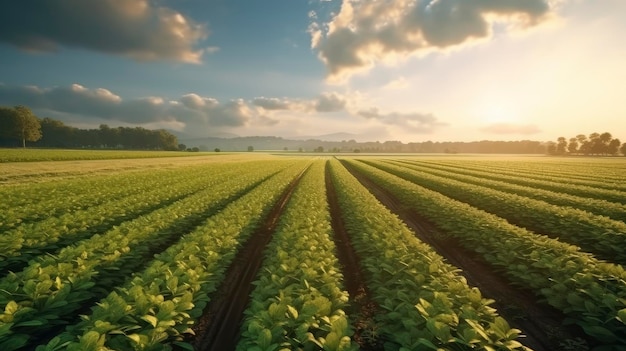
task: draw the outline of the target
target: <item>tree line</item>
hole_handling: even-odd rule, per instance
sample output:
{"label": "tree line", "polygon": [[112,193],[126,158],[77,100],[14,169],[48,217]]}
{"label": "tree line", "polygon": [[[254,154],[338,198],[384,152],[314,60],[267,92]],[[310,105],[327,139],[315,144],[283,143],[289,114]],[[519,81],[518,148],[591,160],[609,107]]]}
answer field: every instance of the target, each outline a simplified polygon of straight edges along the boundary
{"label": "tree line", "polygon": [[31,110],[24,106],[17,106],[13,107],[0,107],[0,146],[7,147],[26,147],[26,143],[29,142],[29,146],[59,148],[87,148],[161,150],[178,150],[178,143],[176,135],[164,130],[151,130],[140,127],[113,127],[103,124],[97,129],[81,129],[65,125],[63,122],[48,117],[41,119],[34,115]]}
{"label": "tree line", "polygon": [[606,156],[613,155],[617,155],[621,152],[622,155],[626,156],[626,143],[622,144],[618,138],[613,138],[610,132],[599,133],[595,132],[588,135],[580,134],[571,138],[559,137],[556,142],[549,142],[547,148],[548,154],[555,155],[602,155]]}

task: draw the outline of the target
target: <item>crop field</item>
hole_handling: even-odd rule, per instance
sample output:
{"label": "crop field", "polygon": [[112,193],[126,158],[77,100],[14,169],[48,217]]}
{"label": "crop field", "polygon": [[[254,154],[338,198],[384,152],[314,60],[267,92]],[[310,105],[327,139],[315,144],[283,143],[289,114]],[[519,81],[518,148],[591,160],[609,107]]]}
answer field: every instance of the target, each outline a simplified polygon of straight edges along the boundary
{"label": "crop field", "polygon": [[513,350],[626,351],[626,178],[626,158],[583,158],[392,155],[313,155],[246,153],[165,156],[173,154],[143,155],[70,152],[66,156],[1,154],[0,173],[0,350],[241,350]]}

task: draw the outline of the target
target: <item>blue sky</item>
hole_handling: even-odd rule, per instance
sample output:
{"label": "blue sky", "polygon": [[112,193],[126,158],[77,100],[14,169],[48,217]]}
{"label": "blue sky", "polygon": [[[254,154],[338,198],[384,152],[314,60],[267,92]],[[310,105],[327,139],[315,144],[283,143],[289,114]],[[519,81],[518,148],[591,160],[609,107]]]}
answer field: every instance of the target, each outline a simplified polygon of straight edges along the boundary
{"label": "blue sky", "polygon": [[220,135],[273,135],[289,138],[351,132],[356,140],[446,141],[548,139],[608,131],[626,140],[626,41],[625,0],[397,0],[323,1],[271,0],[267,1],[219,0],[20,0],[0,3],[0,105],[28,105],[41,117],[49,116],[79,127],[96,127],[101,124],[167,128],[191,136]]}

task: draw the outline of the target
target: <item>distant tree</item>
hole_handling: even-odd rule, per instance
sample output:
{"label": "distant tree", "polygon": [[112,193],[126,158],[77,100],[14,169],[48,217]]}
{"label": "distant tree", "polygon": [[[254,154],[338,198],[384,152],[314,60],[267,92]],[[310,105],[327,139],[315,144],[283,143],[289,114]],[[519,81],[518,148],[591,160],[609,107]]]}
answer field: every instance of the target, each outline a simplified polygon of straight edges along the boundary
{"label": "distant tree", "polygon": [[301,147],[299,147],[298,152],[303,152],[303,148]]}
{"label": "distant tree", "polygon": [[201,150],[197,147],[194,147],[190,150],[193,152],[198,152]]}
{"label": "distant tree", "polygon": [[547,147],[546,149],[548,154],[551,155],[555,155],[557,152],[557,144],[554,142],[550,141],[547,143]]}
{"label": "distant tree", "polygon": [[21,141],[22,147],[26,148],[26,141],[36,141],[42,138],[41,129],[41,125],[38,118],[34,115],[30,109],[24,106],[20,105],[13,108],[2,108],[0,111],[0,132],[4,137],[22,140]]}
{"label": "distant tree", "polygon": [[183,151],[184,151],[188,148],[187,147],[186,145],[181,143],[182,144],[178,144],[178,150]]}
{"label": "distant tree", "polygon": [[322,146],[318,146],[318,147],[314,149],[314,152],[324,152],[324,147]]}
{"label": "distant tree", "polygon": [[361,151],[361,150],[357,148],[358,149],[354,149],[353,152],[356,153],[360,153]]}
{"label": "distant tree", "polygon": [[625,143],[621,145],[620,150],[623,156],[626,156],[626,143]]}
{"label": "distant tree", "polygon": [[253,146],[248,146],[247,149],[248,152],[253,152],[254,150]]}
{"label": "distant tree", "polygon": [[283,150],[284,151],[288,151],[288,147],[284,147]]}
{"label": "distant tree", "polygon": [[588,140],[586,135],[582,134],[580,134],[576,136],[577,141],[578,139],[579,149],[579,153],[585,154],[585,155],[589,154],[591,145],[589,140]]}
{"label": "distant tree", "polygon": [[618,154],[621,142],[619,139],[615,138],[616,139],[612,139],[608,144],[607,149],[607,154],[611,155],[615,155]]}
{"label": "distant tree", "polygon": [[579,148],[578,139],[576,138],[570,138],[569,141],[569,143],[567,147],[567,151],[571,154],[574,154],[578,152],[578,146]]}
{"label": "distant tree", "polygon": [[566,153],[567,145],[567,141],[565,137],[559,137],[557,140],[556,150],[556,154],[563,155]]}
{"label": "distant tree", "polygon": [[216,152],[220,152],[221,151],[220,148],[215,148],[214,151]]}

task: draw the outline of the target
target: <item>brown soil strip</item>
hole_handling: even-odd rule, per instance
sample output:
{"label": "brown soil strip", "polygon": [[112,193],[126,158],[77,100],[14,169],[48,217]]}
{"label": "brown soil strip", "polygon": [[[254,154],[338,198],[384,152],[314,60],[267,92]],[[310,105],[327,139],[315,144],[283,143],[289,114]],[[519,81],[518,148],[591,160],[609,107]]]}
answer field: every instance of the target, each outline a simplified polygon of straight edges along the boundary
{"label": "brown soil strip", "polygon": [[210,351],[217,350],[222,351],[235,350],[244,316],[243,312],[247,306],[250,295],[254,287],[252,283],[256,277],[263,261],[263,253],[271,238],[288,201],[307,168],[291,183],[271,210],[262,224],[241,247],[226,273],[224,280],[218,289],[212,295],[213,297],[193,329],[197,336],[191,341],[195,350]]}
{"label": "brown soil strip", "polygon": [[352,319],[355,332],[353,339],[359,346],[360,350],[367,351],[383,350],[382,340],[377,337],[376,326],[374,317],[379,311],[379,307],[370,297],[365,281],[364,275],[361,269],[360,260],[353,248],[351,243],[343,221],[335,189],[327,163],[325,171],[326,190],[331,216],[331,223],[334,234],[334,241],[337,248],[337,256],[343,268],[344,282],[350,298],[350,306],[346,314]]}
{"label": "brown soil strip", "polygon": [[414,211],[406,208],[390,193],[358,172],[347,163],[341,163],[383,204],[402,219],[415,233],[420,240],[430,245],[451,264],[461,269],[461,273],[467,280],[469,285],[478,287],[485,298],[492,299],[496,301],[492,306],[496,308],[499,314],[509,322],[512,327],[522,330],[525,337],[519,341],[536,351],[544,351],[587,349],[584,345],[595,346],[595,342],[585,337],[584,332],[578,327],[574,325],[563,326],[565,317],[561,312],[546,304],[540,302],[532,292],[522,287],[516,287],[504,277],[498,274],[494,268],[477,254],[464,248],[456,239],[439,232],[437,228],[427,220]]}

